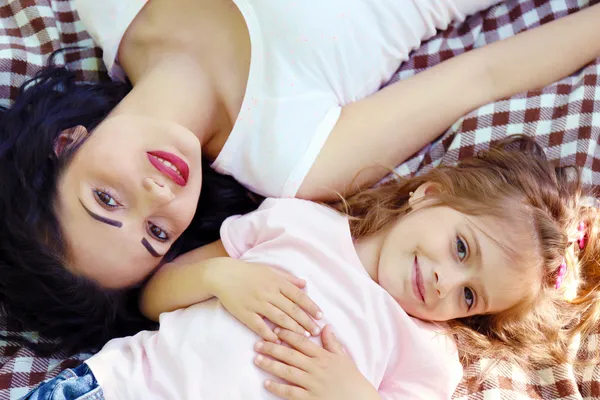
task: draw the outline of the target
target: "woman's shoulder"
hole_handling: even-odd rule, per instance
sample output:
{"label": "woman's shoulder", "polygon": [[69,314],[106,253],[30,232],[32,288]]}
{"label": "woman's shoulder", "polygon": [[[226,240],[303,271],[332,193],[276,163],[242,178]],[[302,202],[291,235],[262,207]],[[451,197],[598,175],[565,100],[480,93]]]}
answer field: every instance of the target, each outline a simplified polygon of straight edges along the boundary
{"label": "woman's shoulder", "polygon": [[125,33],[132,22],[149,0],[105,0],[101,1],[95,0],[76,0],[76,7],[80,19],[85,29],[90,35],[97,46],[103,50],[103,60],[109,73],[113,79],[124,80],[125,76],[118,64],[117,57],[119,46]]}

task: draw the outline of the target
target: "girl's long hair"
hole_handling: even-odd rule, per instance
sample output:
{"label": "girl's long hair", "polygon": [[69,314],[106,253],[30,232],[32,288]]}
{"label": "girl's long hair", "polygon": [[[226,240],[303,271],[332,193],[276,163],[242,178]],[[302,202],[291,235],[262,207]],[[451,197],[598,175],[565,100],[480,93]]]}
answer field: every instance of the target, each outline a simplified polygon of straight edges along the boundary
{"label": "girl's long hair", "polygon": [[[472,158],[464,160],[455,166],[440,166],[425,174],[408,179],[396,179],[357,194],[335,206],[339,210],[349,215],[352,234],[356,238],[373,234],[411,210],[408,201],[411,193],[424,183],[436,183],[441,189],[439,193],[427,197],[428,206],[445,205],[471,216],[493,216],[507,226],[524,226],[523,243],[535,242],[531,248],[515,246],[514,256],[518,268],[538,270],[532,275],[540,278],[538,286],[518,305],[494,315],[479,315],[448,322],[449,332],[454,338],[464,362],[468,364],[477,358],[503,359],[529,368],[570,361],[569,344],[580,333],[586,334],[597,322],[600,315],[600,280],[599,213],[595,204],[586,203],[579,171],[566,167],[555,167],[548,162],[542,149],[529,137],[513,136]],[[564,261],[567,267],[564,282],[557,288],[557,279]],[[579,248],[579,235],[585,235],[585,247]]]}

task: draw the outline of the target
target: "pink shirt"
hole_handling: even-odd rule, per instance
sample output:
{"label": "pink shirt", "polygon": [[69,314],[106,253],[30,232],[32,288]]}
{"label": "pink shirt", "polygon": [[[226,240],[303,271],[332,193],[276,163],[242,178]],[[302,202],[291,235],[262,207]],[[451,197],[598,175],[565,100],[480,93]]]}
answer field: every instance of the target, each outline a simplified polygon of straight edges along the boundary
{"label": "pink shirt", "polygon": [[[323,324],[330,323],[360,371],[378,389],[382,399],[449,399],[463,374],[454,346],[450,340],[427,324],[409,317],[387,292],[375,283],[365,271],[354,249],[347,218],[321,205],[297,199],[267,199],[256,212],[227,219],[221,229],[222,242],[231,257],[279,267],[307,281],[307,293],[324,311]],[[143,332],[133,337],[113,340],[99,353],[87,361],[108,399],[204,399],[209,400],[228,399],[276,399],[263,389],[263,381],[269,377],[253,364],[254,353],[253,346],[260,338],[225,311],[218,300],[213,299],[189,308],[162,315],[160,331]]]}

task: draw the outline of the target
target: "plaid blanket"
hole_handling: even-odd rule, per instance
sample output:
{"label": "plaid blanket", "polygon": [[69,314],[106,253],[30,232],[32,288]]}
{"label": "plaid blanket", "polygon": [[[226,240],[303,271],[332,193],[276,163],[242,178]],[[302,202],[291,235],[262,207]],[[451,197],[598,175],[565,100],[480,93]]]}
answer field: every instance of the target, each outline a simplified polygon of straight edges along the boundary
{"label": "plaid blanket", "polygon": [[[583,168],[585,183],[600,188],[600,90],[597,91],[600,59],[576,74],[544,89],[518,95],[477,109],[460,119],[439,138],[397,169],[400,175],[418,174],[443,162],[450,163],[473,154],[508,134],[521,133],[532,135],[545,147],[549,157],[565,165],[576,165]],[[74,9],[74,0],[0,0],[0,105],[8,105],[16,94],[16,88],[39,69],[53,50],[68,46],[82,46],[80,50],[65,54],[62,61],[78,73],[81,79],[107,79],[101,60],[101,53],[85,32]],[[600,0],[508,0],[502,4],[472,17],[433,38],[413,54],[392,80],[405,79],[444,60],[469,50],[513,35],[521,31],[561,17]],[[600,365],[581,367],[573,365],[557,365],[541,370],[527,373],[512,365],[501,363],[490,370],[484,382],[477,381],[480,375],[493,360],[481,360],[465,371],[465,376],[453,398],[463,400],[526,399],[600,399]],[[19,398],[39,382],[57,375],[62,369],[75,366],[90,355],[84,354],[69,357],[61,352],[48,357],[36,356],[21,345],[19,340],[0,341],[0,400]],[[18,338],[22,337],[44,342],[35,333],[18,331],[0,315],[0,333]],[[600,331],[581,340],[574,348],[581,359],[586,359],[589,351],[598,345]]]}
{"label": "plaid blanket", "polygon": [[[442,163],[451,163],[485,149],[494,141],[511,134],[521,133],[533,136],[546,150],[548,157],[565,165],[577,165],[583,169],[584,182],[597,188],[600,184],[600,150],[599,146],[600,122],[600,92],[597,88],[600,59],[574,75],[543,89],[517,95],[509,99],[495,102],[473,111],[457,121],[446,133],[412,159],[397,168],[396,172],[402,175],[418,173]],[[442,61],[470,50],[514,35],[522,31],[567,15],[598,1],[594,0],[509,0],[487,11],[470,17],[466,22],[439,34],[413,53],[409,61],[403,64],[391,82],[407,78]]]}

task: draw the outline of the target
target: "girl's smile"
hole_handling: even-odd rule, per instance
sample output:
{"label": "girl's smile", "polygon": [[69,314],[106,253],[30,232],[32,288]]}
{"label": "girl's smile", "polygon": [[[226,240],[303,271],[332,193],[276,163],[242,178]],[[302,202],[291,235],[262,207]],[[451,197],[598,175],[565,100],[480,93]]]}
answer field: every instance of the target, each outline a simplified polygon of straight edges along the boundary
{"label": "girl's smile", "polygon": [[412,275],[413,288],[416,298],[421,300],[426,305],[426,292],[425,287],[423,283],[423,277],[418,261],[418,257],[419,256],[415,255],[414,260],[413,274]]}

